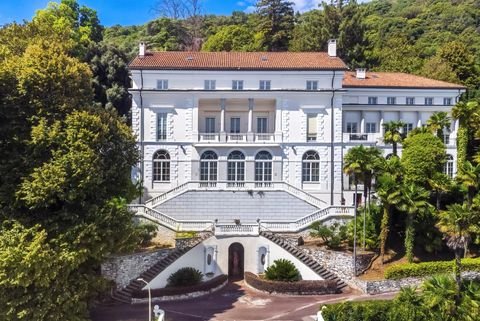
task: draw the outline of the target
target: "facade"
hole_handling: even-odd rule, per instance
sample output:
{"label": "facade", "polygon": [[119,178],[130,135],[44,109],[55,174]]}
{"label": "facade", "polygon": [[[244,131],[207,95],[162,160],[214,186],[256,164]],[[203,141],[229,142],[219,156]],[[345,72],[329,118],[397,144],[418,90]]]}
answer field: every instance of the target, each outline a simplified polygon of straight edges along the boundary
{"label": "facade", "polygon": [[[144,199],[155,197],[185,184],[195,182],[200,189],[243,190],[267,189],[282,182],[301,190],[320,200],[326,206],[354,203],[348,177],[342,173],[342,157],[348,149],[359,144],[379,146],[387,156],[391,151],[391,147],[382,143],[382,124],[391,120],[404,120],[406,132],[423,125],[434,111],[450,111],[464,90],[462,86],[401,73],[348,72],[346,66],[336,55],[336,44],[331,42],[328,53],[260,53],[146,52],[143,43],[138,56],[130,64],[133,83],[131,90],[133,101],[132,111],[133,127],[143,158],[136,174],[145,187]],[[458,123],[453,122],[450,133],[444,133],[450,159],[446,169],[450,175],[454,175],[456,154],[455,142]]]}

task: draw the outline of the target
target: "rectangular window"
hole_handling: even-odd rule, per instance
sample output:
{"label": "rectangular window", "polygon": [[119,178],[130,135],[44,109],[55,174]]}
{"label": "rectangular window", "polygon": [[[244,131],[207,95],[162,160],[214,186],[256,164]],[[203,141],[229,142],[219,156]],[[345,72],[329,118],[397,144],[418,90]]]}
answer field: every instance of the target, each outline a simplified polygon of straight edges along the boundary
{"label": "rectangular window", "polygon": [[433,98],[431,97],[426,97],[425,100],[425,105],[433,105]]}
{"label": "rectangular window", "polygon": [[268,132],[267,119],[266,117],[258,117],[257,120],[257,133],[266,133]]}
{"label": "rectangular window", "polygon": [[443,104],[447,106],[453,105],[452,104],[452,98],[447,98],[447,97],[443,99]]}
{"label": "rectangular window", "polygon": [[395,105],[396,103],[396,97],[387,97],[387,104],[390,105]]}
{"label": "rectangular window", "polygon": [[157,116],[157,140],[166,140],[167,138],[167,113],[158,113]]}
{"label": "rectangular window", "polygon": [[407,97],[406,100],[406,104],[409,105],[414,105],[415,103],[415,98],[413,97]]}
{"label": "rectangular window", "polygon": [[260,80],[259,87],[260,90],[270,90],[271,88],[271,81],[269,80]]}
{"label": "rectangular window", "polygon": [[367,122],[366,125],[366,133],[377,133],[376,123],[371,122]]}
{"label": "rectangular window", "polygon": [[318,81],[313,81],[310,80],[306,81],[306,90],[312,91],[317,90],[318,90]]}
{"label": "rectangular window", "polygon": [[243,90],[243,80],[233,80],[232,83],[232,90]]}
{"label": "rectangular window", "polygon": [[157,89],[160,90],[167,90],[168,88],[168,80],[157,80]]}
{"label": "rectangular window", "polygon": [[307,141],[316,141],[317,139],[317,114],[307,114]]}
{"label": "rectangular window", "polygon": [[368,104],[371,105],[376,105],[378,101],[378,97],[368,97]]}
{"label": "rectangular window", "polygon": [[357,123],[355,122],[347,122],[346,127],[346,132],[349,133],[355,133],[359,132],[357,130]]}
{"label": "rectangular window", "polygon": [[214,80],[205,80],[204,83],[204,89],[207,90],[215,90],[216,88],[216,81]]}
{"label": "rectangular window", "polygon": [[205,120],[205,132],[208,133],[215,133],[215,118],[213,117],[207,117]]}
{"label": "rectangular window", "polygon": [[403,134],[406,135],[411,131],[413,130],[413,123],[406,123],[403,128]]}
{"label": "rectangular window", "polygon": [[232,117],[230,120],[230,133],[240,133],[240,118],[238,117]]}

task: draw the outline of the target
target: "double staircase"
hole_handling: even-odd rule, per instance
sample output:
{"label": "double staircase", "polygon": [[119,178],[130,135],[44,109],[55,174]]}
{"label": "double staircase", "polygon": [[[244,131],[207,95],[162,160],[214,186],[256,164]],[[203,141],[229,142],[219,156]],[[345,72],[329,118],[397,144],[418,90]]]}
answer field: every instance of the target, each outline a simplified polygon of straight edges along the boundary
{"label": "double staircase", "polygon": [[335,274],[333,272],[329,271],[323,267],[320,263],[315,260],[309,255],[297,247],[292,245],[287,241],[281,237],[271,232],[261,231],[260,235],[264,237],[278,245],[287,251],[307,266],[324,279],[328,280],[332,280],[336,281],[337,286],[337,290],[340,292],[345,289],[348,285]]}
{"label": "double staircase", "polygon": [[140,278],[146,281],[146,282],[150,282],[163,271],[174,262],[183,255],[208,238],[213,235],[210,233],[206,233],[196,239],[190,246],[182,248],[178,248],[173,251],[167,256],[159,261],[151,267],[139,275],[138,278],[131,280],[129,284],[125,287],[123,289],[114,291],[111,296],[114,301],[124,303],[131,304],[132,296],[136,291],[140,291],[145,285],[144,281],[139,281]]}

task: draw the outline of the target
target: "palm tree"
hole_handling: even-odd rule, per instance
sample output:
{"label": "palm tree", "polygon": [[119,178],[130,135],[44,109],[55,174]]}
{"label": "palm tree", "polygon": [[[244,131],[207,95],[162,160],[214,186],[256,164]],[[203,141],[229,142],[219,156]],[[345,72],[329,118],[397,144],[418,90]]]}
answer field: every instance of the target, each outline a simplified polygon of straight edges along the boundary
{"label": "palm tree", "polygon": [[469,206],[471,207],[474,197],[480,185],[480,164],[474,165],[470,161],[465,161],[462,165],[460,170],[458,171],[456,179],[467,191],[467,201]]}
{"label": "palm tree", "polygon": [[381,222],[380,241],[380,253],[382,264],[385,262],[384,258],[385,254],[386,246],[387,241],[390,230],[390,217],[392,207],[397,204],[400,200],[401,196],[399,191],[398,186],[397,178],[391,174],[387,173],[383,173],[378,179],[377,186],[377,194],[382,203],[383,213]]}
{"label": "palm tree", "polygon": [[399,210],[407,214],[405,233],[405,243],[406,255],[409,262],[413,262],[414,234],[415,234],[414,227],[414,222],[415,216],[419,213],[427,213],[432,207],[432,205],[428,203],[429,196],[429,192],[423,188],[413,184],[405,184],[400,187],[400,194],[401,196],[396,206]]}
{"label": "palm tree", "polygon": [[454,118],[459,120],[460,126],[457,130],[457,147],[459,152],[457,156],[458,172],[461,173],[463,164],[472,152],[471,142],[473,141],[475,134],[479,135],[480,127],[480,103],[476,101],[471,101],[469,102],[460,102],[455,105],[452,110],[452,115]]}
{"label": "palm tree", "polygon": [[440,208],[440,202],[442,193],[447,191],[450,190],[452,183],[450,179],[446,174],[438,172],[437,172],[435,173],[434,173],[432,178],[428,179],[428,183],[431,188],[435,191],[436,199],[436,210],[438,211]]}
{"label": "palm tree", "polygon": [[461,280],[461,260],[462,254],[465,255],[468,250],[468,246],[471,239],[471,234],[475,229],[479,227],[480,217],[478,210],[471,210],[470,206],[466,203],[462,204],[454,204],[447,206],[447,211],[441,211],[439,215],[439,221],[438,225],[440,229],[446,236],[448,240],[447,245],[455,254],[455,276],[458,288],[460,290]]}
{"label": "palm tree", "polygon": [[397,156],[397,145],[402,142],[403,138],[403,135],[401,131],[403,128],[405,124],[403,121],[391,121],[384,124],[383,123],[384,129],[384,143],[388,144],[392,144],[393,154],[395,156]]}
{"label": "palm tree", "polygon": [[432,315],[436,316],[441,320],[457,320],[457,301],[458,303],[457,295],[458,293],[455,285],[455,281],[450,277],[445,275],[436,275],[424,282],[422,286],[422,292],[423,302],[427,305],[428,309],[432,311]]}
{"label": "palm tree", "polygon": [[446,130],[450,131],[451,119],[448,115],[448,113],[446,112],[434,112],[431,116],[427,121],[426,124],[428,129],[435,135],[443,141],[444,141],[443,136],[443,129],[448,129]]}

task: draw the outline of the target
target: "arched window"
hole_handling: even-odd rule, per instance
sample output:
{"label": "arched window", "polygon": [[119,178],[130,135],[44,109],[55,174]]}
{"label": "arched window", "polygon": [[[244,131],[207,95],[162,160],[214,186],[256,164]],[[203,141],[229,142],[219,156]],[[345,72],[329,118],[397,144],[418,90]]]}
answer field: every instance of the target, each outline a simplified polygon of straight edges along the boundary
{"label": "arched window", "polygon": [[233,151],[228,155],[227,164],[227,180],[231,182],[243,182],[245,179],[245,156],[242,152],[238,151]]}
{"label": "arched window", "polygon": [[154,153],[153,158],[153,181],[166,182],[170,181],[170,157],[169,153],[165,150],[159,150]]}
{"label": "arched window", "polygon": [[303,155],[302,162],[302,181],[305,182],[318,182],[319,180],[319,171],[320,159],[319,154],[315,151],[308,151]]}
{"label": "arched window", "polygon": [[200,180],[203,181],[217,181],[217,169],[218,157],[216,153],[212,151],[206,151],[201,155],[200,162]]}
{"label": "arched window", "polygon": [[444,166],[444,172],[448,177],[453,178],[454,174],[454,159],[452,155],[447,155],[446,162]]}
{"label": "arched window", "polygon": [[265,151],[258,152],[255,158],[255,181],[258,182],[271,182],[272,180],[272,156],[269,152]]}

